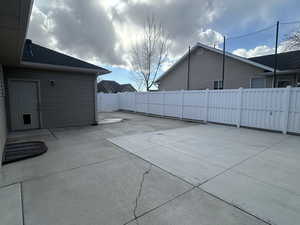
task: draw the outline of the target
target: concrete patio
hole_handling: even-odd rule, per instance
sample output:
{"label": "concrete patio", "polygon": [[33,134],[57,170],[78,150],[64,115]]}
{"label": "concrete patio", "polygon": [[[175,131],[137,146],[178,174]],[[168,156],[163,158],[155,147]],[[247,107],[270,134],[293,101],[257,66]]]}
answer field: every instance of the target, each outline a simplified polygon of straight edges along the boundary
{"label": "concrete patio", "polygon": [[0,170],[0,224],[7,225],[92,225],[96,224],[115,225],[129,224],[150,225],[202,225],[220,224],[224,225],[255,224],[297,224],[300,219],[300,178],[300,147],[300,137],[261,131],[217,125],[208,125],[169,119],[157,118],[122,112],[99,114],[100,120],[110,118],[124,118],[123,122],[105,123],[98,126],[65,128],[12,133],[9,138],[10,142],[37,140],[45,141],[49,149],[47,153],[38,157],[7,165]]}

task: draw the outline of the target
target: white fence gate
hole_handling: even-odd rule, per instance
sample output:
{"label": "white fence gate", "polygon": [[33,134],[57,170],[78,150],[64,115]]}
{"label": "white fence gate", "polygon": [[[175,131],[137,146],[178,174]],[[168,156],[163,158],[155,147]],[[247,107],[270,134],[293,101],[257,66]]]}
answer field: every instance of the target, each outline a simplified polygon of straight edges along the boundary
{"label": "white fence gate", "polygon": [[213,122],[232,125],[249,127],[281,131],[285,133],[289,132],[300,133],[300,88],[294,88],[289,87],[285,88],[265,89],[249,89],[213,90],[185,91],[151,92],[136,92],[112,94],[98,94],[98,111],[107,111],[126,110],[164,116],[174,117],[184,119],[202,120],[208,122]]}

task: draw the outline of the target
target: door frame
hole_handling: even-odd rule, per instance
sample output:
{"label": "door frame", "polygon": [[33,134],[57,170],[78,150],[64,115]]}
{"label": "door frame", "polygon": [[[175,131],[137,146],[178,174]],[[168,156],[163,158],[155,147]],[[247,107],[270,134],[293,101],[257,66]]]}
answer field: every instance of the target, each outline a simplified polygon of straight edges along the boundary
{"label": "door frame", "polygon": [[[10,117],[11,109],[11,103],[9,98],[10,98],[9,94],[9,90],[11,86],[10,84],[15,81],[24,82],[32,82],[36,83],[37,91],[37,105],[38,123],[38,128],[35,129],[41,129],[43,126],[42,120],[41,103],[41,95],[40,80],[32,79],[11,78],[9,78],[7,79],[8,84],[8,88],[7,97],[9,108],[9,120],[10,130],[13,130],[11,122],[11,115]],[[28,130],[30,130],[29,128]]]}

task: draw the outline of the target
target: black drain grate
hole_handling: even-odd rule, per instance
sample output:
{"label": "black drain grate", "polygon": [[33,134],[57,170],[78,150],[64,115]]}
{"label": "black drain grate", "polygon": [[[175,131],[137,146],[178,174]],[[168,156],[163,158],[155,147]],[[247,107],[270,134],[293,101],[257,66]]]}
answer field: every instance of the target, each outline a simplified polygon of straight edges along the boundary
{"label": "black drain grate", "polygon": [[33,157],[38,156],[46,152],[48,149],[44,142],[36,141],[32,142],[28,142],[18,143],[7,144],[5,145],[5,149],[3,155],[2,164],[6,164]]}

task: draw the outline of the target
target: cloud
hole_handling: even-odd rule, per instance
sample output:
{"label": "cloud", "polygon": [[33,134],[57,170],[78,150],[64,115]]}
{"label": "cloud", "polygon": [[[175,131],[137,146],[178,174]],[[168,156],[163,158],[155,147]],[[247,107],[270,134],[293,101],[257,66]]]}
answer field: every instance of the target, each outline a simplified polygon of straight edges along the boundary
{"label": "cloud", "polygon": [[274,54],[274,48],[270,48],[270,47],[266,45],[261,45],[263,46],[258,46],[252,49],[246,50],[248,49],[241,48],[237,49],[232,52],[233,54],[247,58],[259,56],[265,55]]}
{"label": "cloud", "polygon": [[[232,53],[242,57],[248,58],[266,55],[275,54],[275,49],[274,47],[270,47],[266,45],[260,45],[262,46],[258,46],[252,49],[248,49],[240,48],[233,51]],[[278,49],[278,53],[286,52],[289,51],[300,50],[300,47],[288,48],[289,44],[289,43],[288,39],[287,41],[283,41],[279,43]]]}
{"label": "cloud", "polygon": [[[184,52],[189,45],[194,45],[199,39],[198,34],[217,17],[217,9],[215,0],[196,0],[198,1],[190,0],[181,1],[171,0],[157,0],[147,1],[123,0],[122,3],[126,5],[122,7],[122,10],[118,10],[113,13],[116,23],[123,25],[131,24],[137,28],[142,29],[145,21],[148,16],[154,16],[163,24],[169,35],[173,43],[170,53],[175,56]],[[124,37],[124,39],[132,37]]]}
{"label": "cloud", "polygon": [[112,24],[112,23],[104,9],[100,5],[97,0],[82,1],[82,0],[56,0],[43,9],[39,9],[36,5],[33,9],[28,35],[33,41],[43,45],[49,47],[71,54],[83,59],[91,59],[96,58],[101,62],[106,64],[117,65],[123,64],[122,57],[120,57],[122,51],[117,44],[117,36]]}
{"label": "cloud", "polygon": [[198,34],[199,41],[202,43],[214,47],[212,46],[218,47],[219,45],[219,44],[223,43],[223,35],[220,33],[211,29],[209,29],[205,30],[201,29]]}
{"label": "cloud", "polygon": [[[300,3],[296,0],[289,0],[289,4],[280,0],[263,1],[259,0],[245,1],[227,0],[222,1],[214,0],[85,0],[40,0],[35,1],[28,33],[28,37],[35,42],[47,47],[64,52],[99,65],[103,64],[128,68],[128,53],[132,44],[142,31],[147,16],[155,16],[162,22],[171,39],[172,43],[169,56],[169,64],[180,57],[188,50],[188,46],[198,42],[217,47],[223,42],[222,34],[245,33],[255,30],[258,23],[260,28],[274,22],[278,13],[286,11],[290,14],[294,14],[293,9],[286,7],[292,3],[294,9]],[[273,49],[267,45],[260,45],[252,49],[247,49],[247,45],[233,52],[246,57],[272,53]]]}

